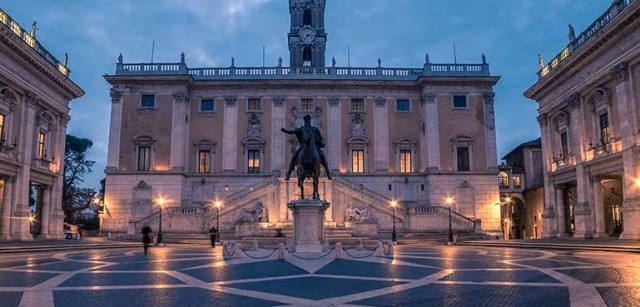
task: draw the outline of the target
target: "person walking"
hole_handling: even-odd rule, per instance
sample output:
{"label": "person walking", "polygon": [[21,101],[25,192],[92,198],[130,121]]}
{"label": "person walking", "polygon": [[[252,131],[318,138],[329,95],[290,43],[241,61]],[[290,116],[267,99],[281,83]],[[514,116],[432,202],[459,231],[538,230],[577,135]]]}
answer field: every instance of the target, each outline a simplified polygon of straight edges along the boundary
{"label": "person walking", "polygon": [[142,241],[144,250],[144,254],[147,254],[148,249],[150,245],[151,241],[150,232],[151,234],[152,230],[150,226],[146,225],[141,230],[142,235],[143,233]]}
{"label": "person walking", "polygon": [[218,230],[214,225],[213,227],[209,229],[210,235],[211,247],[215,248],[215,246]]}

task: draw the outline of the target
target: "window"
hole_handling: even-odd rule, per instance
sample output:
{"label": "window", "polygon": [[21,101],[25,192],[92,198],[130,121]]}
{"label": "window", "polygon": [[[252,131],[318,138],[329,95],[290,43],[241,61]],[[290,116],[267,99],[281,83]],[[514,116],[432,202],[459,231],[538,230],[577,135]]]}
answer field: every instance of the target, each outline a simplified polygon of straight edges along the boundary
{"label": "window", "polygon": [[306,9],[303,14],[303,25],[306,26],[311,26],[312,24],[312,13],[310,9]]}
{"label": "window", "polygon": [[313,99],[301,99],[300,104],[300,109],[304,111],[309,111],[314,110],[314,104]]}
{"label": "window", "polygon": [[0,114],[0,144],[2,144],[6,141],[5,128],[5,116],[2,114]]}
{"label": "window", "polygon": [[247,110],[250,111],[261,111],[261,99],[257,98],[250,98],[248,101]]}
{"label": "window", "polygon": [[214,110],[214,100],[212,99],[202,99],[200,102],[200,112],[213,112]]}
{"label": "window", "polygon": [[411,150],[400,150],[400,170],[399,168],[400,173],[410,173],[412,170],[412,163],[411,159],[412,154]]}
{"label": "window", "polygon": [[248,165],[247,172],[250,173],[259,173],[260,171],[260,151],[258,150],[248,150],[248,161],[247,159]]}
{"label": "window", "polygon": [[456,108],[467,108],[467,97],[462,95],[456,95],[454,96],[453,97],[453,107]]}
{"label": "window", "polygon": [[363,111],[365,110],[364,99],[351,99],[350,110],[353,111]]}
{"label": "window", "polygon": [[608,117],[608,113],[604,113],[599,116],[600,134],[600,140],[601,144],[607,144],[609,143],[610,133],[609,121]]}
{"label": "window", "polygon": [[364,173],[364,150],[353,150],[352,153],[352,172],[355,173]]}
{"label": "window", "polygon": [[407,99],[399,99],[397,100],[396,101],[396,111],[399,112],[410,112],[410,101]]}
{"label": "window", "polygon": [[43,132],[39,132],[38,139],[37,154],[37,158],[40,159],[44,159],[46,158],[45,139],[45,135]]}
{"label": "window", "polygon": [[456,149],[457,165],[457,171],[470,171],[469,151],[469,147],[457,147]]}
{"label": "window", "polygon": [[212,172],[211,171],[211,152],[208,150],[200,150],[198,154],[198,158],[199,162],[198,167],[198,173],[203,174]]}
{"label": "window", "polygon": [[499,188],[508,188],[509,186],[509,176],[506,172],[502,171],[498,174],[499,184]]}
{"label": "window", "polygon": [[149,171],[151,168],[151,147],[149,146],[141,146],[139,147],[138,148],[138,157],[137,170],[140,171]]}
{"label": "window", "polygon": [[155,103],[155,95],[142,95],[141,100],[141,107],[146,108],[155,108],[156,104]]}
{"label": "window", "polygon": [[512,177],[513,183],[514,188],[520,188],[521,186],[521,177],[519,176],[514,176]]}
{"label": "window", "polygon": [[312,58],[312,50],[310,46],[305,46],[303,49],[303,65],[301,66],[311,66]]}
{"label": "window", "polygon": [[561,153],[563,158],[568,156],[568,137],[567,132],[562,132],[560,136],[561,146]]}

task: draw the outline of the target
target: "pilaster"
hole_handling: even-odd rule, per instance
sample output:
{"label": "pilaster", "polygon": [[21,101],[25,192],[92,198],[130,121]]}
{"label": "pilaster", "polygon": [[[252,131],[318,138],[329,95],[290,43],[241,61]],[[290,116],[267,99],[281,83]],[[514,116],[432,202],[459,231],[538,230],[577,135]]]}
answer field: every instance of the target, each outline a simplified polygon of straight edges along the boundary
{"label": "pilaster", "polygon": [[11,177],[5,177],[3,181],[3,197],[1,210],[0,214],[1,218],[0,231],[0,240],[9,240],[11,237],[10,228],[12,221],[13,201],[14,189],[14,185],[13,183],[15,178]]}
{"label": "pilaster", "polygon": [[337,97],[329,97],[328,100],[327,123],[328,157],[327,156],[329,167],[335,172],[341,168],[342,164],[340,152],[342,152],[342,141],[340,136],[342,135],[342,127],[340,109],[340,99]]}
{"label": "pilaster", "polygon": [[425,131],[422,135],[421,148],[423,168],[421,169],[432,170],[440,170],[440,151],[438,113],[436,100],[437,96],[433,93],[426,93],[421,97],[421,101],[423,109],[423,119]]}
{"label": "pilaster", "polygon": [[222,160],[223,168],[223,172],[235,172],[238,153],[237,150],[237,135],[238,131],[237,122],[238,117],[237,110],[237,96],[226,96],[225,100],[223,128],[223,141],[222,148],[223,155]]}
{"label": "pilaster", "polygon": [[285,155],[285,134],[280,131],[280,128],[284,128],[286,124],[285,121],[285,97],[278,96],[272,98],[273,102],[271,121],[271,166],[273,172],[279,172],[286,168],[284,159]]}
{"label": "pilaster", "polygon": [[171,171],[178,172],[184,172],[185,168],[186,148],[185,140],[188,138],[186,134],[187,124],[187,108],[189,99],[185,92],[178,92],[173,95],[172,123],[171,136],[171,144],[170,167]]}
{"label": "pilaster", "polygon": [[374,128],[374,156],[375,172],[388,172],[389,164],[391,162],[389,159],[389,150],[388,119],[388,107],[386,103],[386,99],[382,97],[375,97],[374,114],[374,120],[373,124]]}
{"label": "pilaster", "polygon": [[117,170],[119,166],[121,132],[122,124],[122,101],[123,93],[112,88],[110,92],[111,98],[111,113],[110,118],[109,141],[106,169],[113,171]]}
{"label": "pilaster", "polygon": [[592,179],[593,200],[593,204],[595,220],[594,231],[594,238],[605,238],[609,237],[605,230],[604,205],[603,196],[603,190],[601,182],[601,179],[596,177]]}

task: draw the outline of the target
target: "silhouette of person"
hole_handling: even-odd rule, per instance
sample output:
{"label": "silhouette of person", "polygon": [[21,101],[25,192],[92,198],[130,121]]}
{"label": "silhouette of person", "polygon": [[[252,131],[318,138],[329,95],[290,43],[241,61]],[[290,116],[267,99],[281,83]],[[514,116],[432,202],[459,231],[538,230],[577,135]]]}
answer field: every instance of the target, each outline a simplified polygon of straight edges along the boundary
{"label": "silhouette of person", "polygon": [[152,230],[150,226],[146,225],[141,229],[141,233],[143,234],[142,240],[144,252],[144,254],[147,254],[148,249],[150,245],[151,241],[150,232],[151,234]]}
{"label": "silhouette of person", "polygon": [[[330,170],[327,164],[326,158],[323,151],[320,149],[325,147],[324,141],[320,132],[317,127],[313,127],[310,123],[311,119],[310,115],[305,115],[303,119],[304,121],[304,126],[300,128],[293,130],[287,130],[284,128],[281,129],[282,132],[289,134],[295,134],[298,140],[299,144],[303,144],[303,136],[305,131],[309,131],[309,129],[311,133],[314,133],[316,146],[320,157],[320,162],[324,168],[327,174],[327,178],[331,180],[332,178]],[[302,149],[302,146],[299,146],[294,153],[290,161],[288,169],[284,179],[289,180],[292,172]]]}

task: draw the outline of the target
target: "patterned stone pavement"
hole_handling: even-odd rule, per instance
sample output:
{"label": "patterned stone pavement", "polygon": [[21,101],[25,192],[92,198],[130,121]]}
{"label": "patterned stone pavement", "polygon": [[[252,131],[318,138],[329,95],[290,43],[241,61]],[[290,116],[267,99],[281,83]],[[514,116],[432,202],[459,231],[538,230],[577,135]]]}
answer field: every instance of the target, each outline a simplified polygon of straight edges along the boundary
{"label": "patterned stone pavement", "polygon": [[[257,259],[246,256],[223,261],[221,247],[213,249],[202,246],[177,246],[153,247],[148,255],[142,254],[142,249],[131,249],[55,252],[0,256],[0,306],[285,306],[568,306],[640,306],[640,255],[628,253],[594,252],[563,252],[481,247],[414,245],[396,245],[394,258],[334,259],[334,252],[320,259],[300,259],[287,254],[286,260],[279,260],[267,250],[246,252]],[[367,254],[367,250],[351,251],[352,256]]]}

